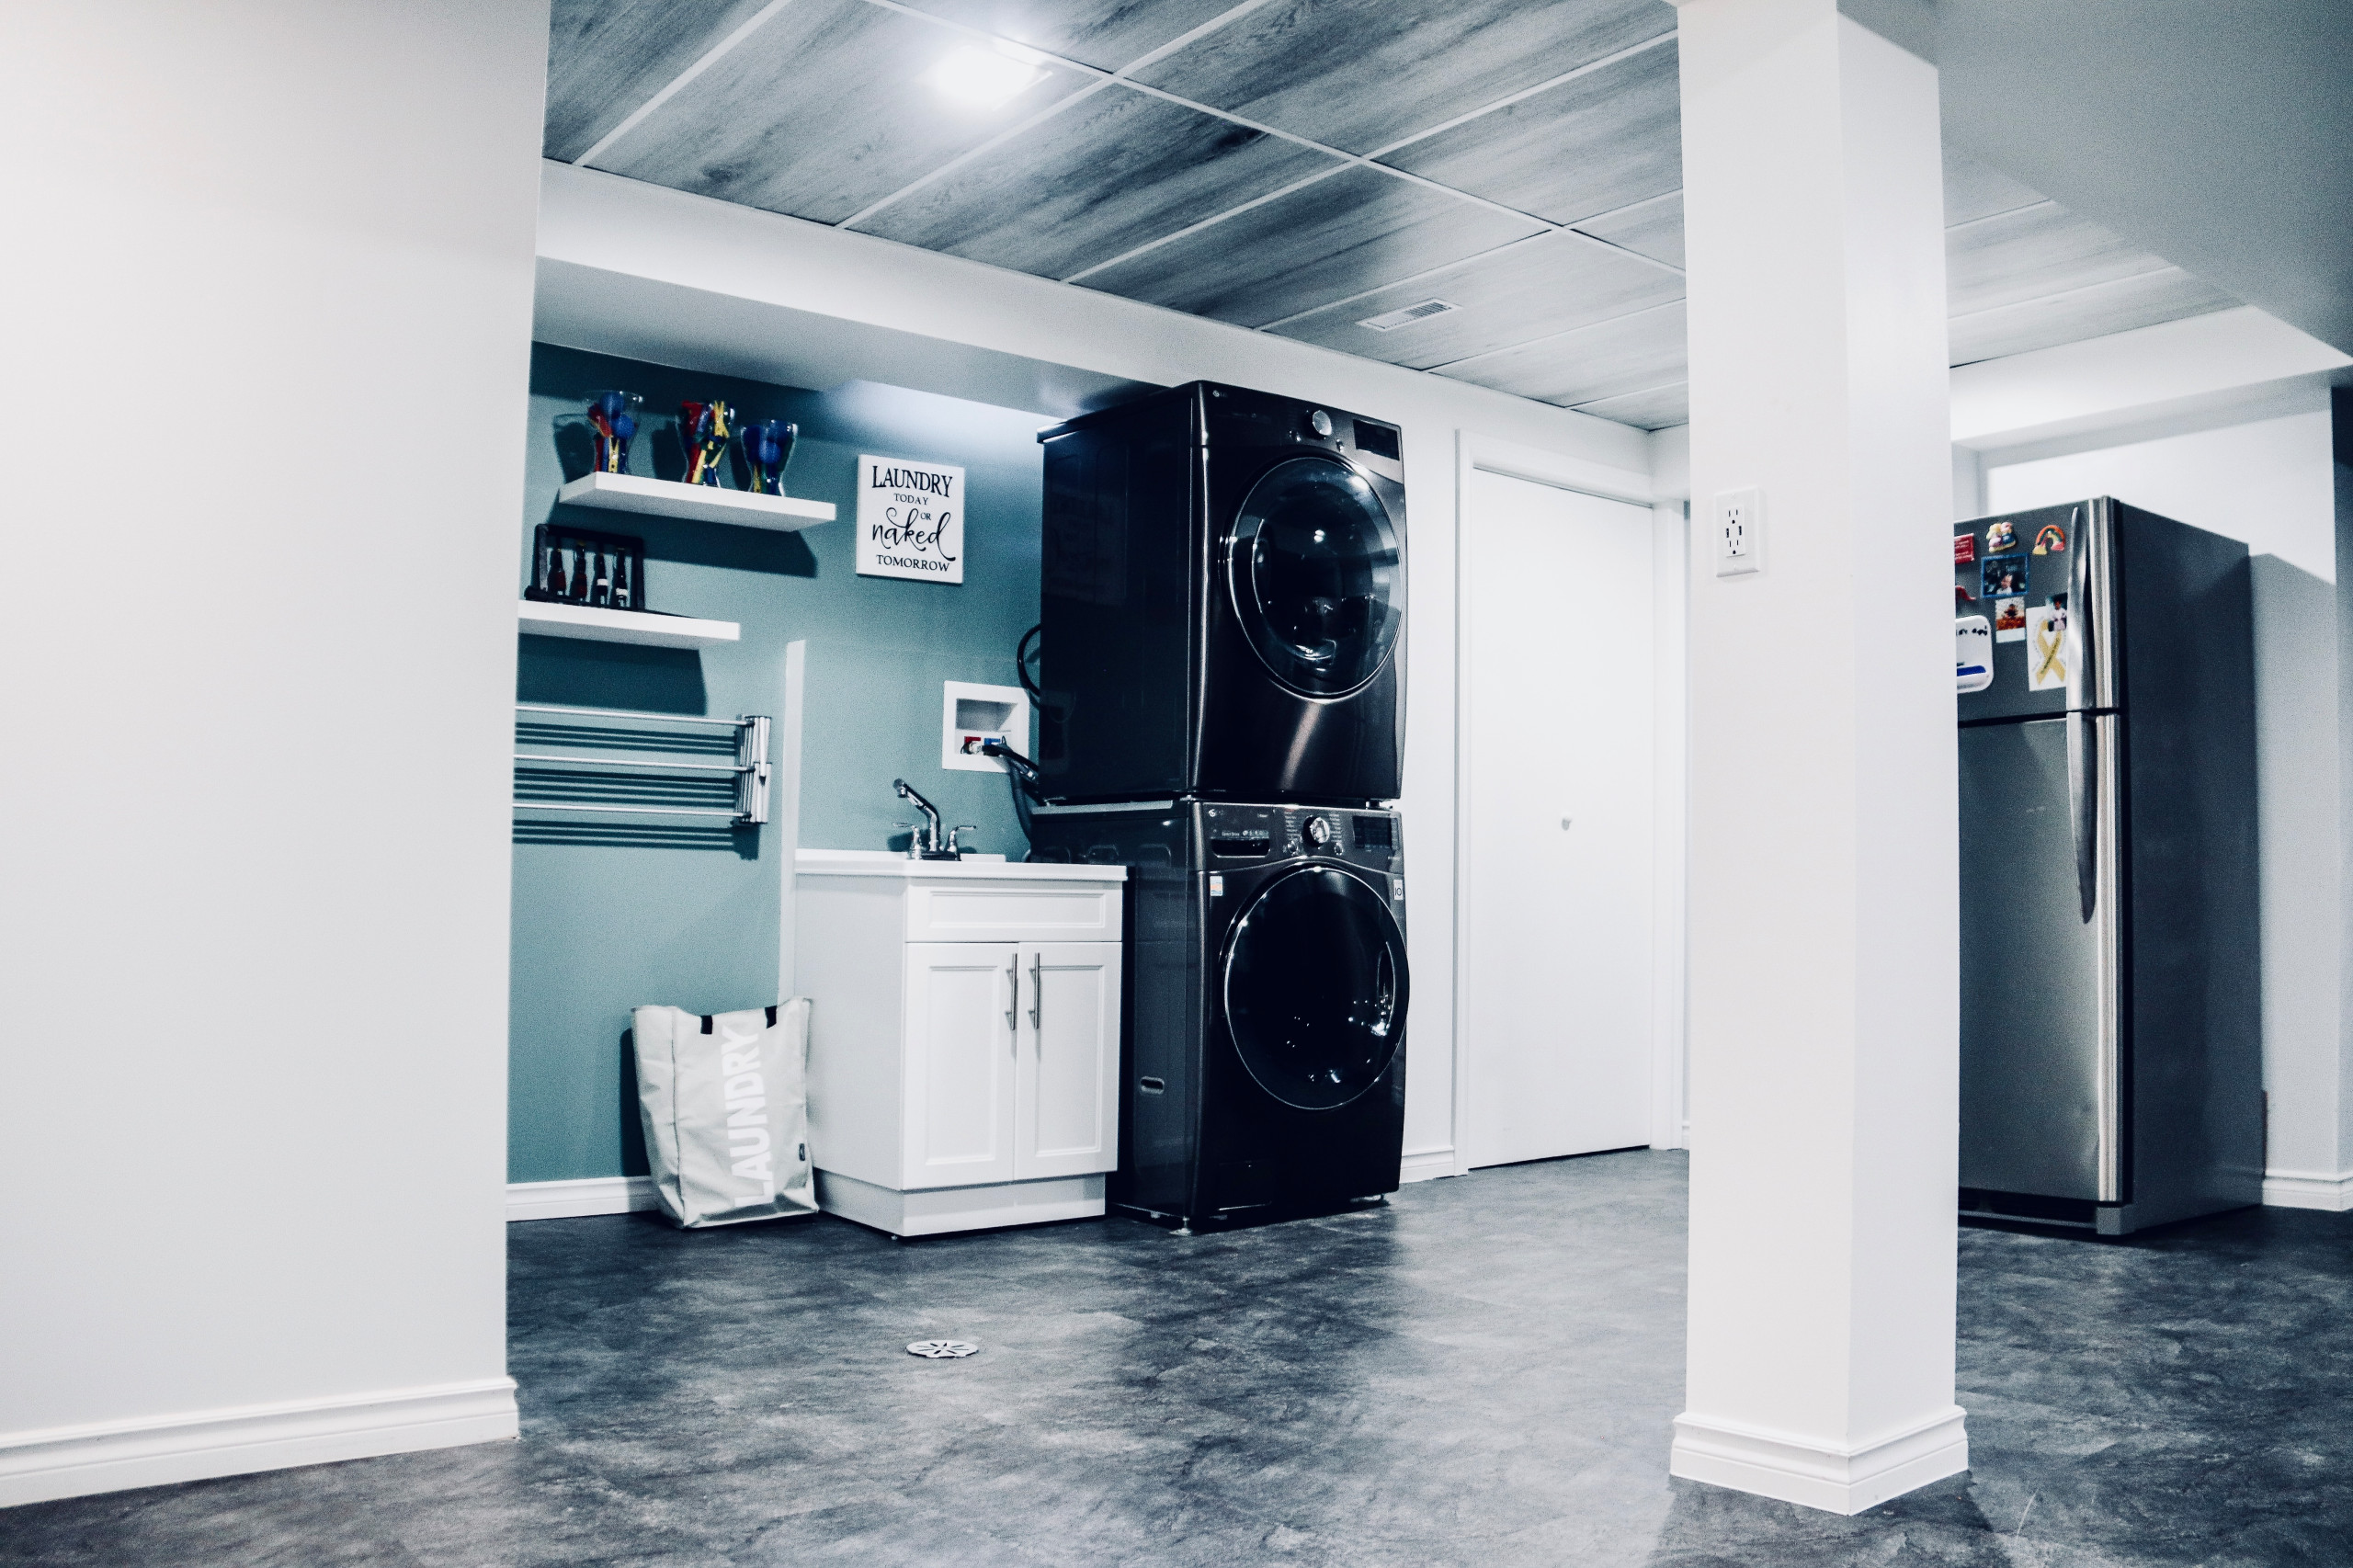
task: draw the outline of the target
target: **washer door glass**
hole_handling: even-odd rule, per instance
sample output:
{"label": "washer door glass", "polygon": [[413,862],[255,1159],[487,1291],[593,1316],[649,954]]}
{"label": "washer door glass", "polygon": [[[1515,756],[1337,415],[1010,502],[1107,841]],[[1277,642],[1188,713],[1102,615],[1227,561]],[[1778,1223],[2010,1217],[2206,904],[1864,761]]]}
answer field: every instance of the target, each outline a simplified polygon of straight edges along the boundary
{"label": "washer door glass", "polygon": [[1242,1062],[1261,1087],[1285,1104],[1309,1110],[1338,1108],[1367,1092],[1387,1070],[1401,1046],[1407,1002],[1407,974],[1403,933],[1381,895],[1358,878],[1328,867],[1304,867],[1272,881],[1252,902],[1233,928],[1223,966],[1223,1003],[1230,1031]]}
{"label": "washer door glass", "polygon": [[1323,456],[1287,460],[1263,475],[1244,498],[1227,549],[1229,586],[1235,612],[1258,657],[1279,681],[1306,696],[1343,696],[1374,678],[1389,656],[1402,624],[1404,587],[1398,533],[1370,483],[1346,463]]}

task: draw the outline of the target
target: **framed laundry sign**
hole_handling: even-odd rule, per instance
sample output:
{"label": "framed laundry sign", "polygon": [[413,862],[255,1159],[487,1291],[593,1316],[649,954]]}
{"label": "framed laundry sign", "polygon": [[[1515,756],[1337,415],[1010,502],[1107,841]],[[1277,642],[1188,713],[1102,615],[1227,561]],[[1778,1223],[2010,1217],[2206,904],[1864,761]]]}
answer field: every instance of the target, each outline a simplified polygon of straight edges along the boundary
{"label": "framed laundry sign", "polygon": [[857,572],[860,574],[960,585],[963,575],[964,468],[862,454],[859,472]]}

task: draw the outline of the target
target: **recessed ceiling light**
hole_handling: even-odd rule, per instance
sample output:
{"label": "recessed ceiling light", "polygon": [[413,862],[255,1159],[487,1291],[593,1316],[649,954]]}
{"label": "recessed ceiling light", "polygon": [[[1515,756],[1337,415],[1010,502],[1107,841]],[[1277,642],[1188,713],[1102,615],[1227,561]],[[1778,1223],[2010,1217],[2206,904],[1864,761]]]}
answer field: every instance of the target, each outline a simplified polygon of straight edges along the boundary
{"label": "recessed ceiling light", "polygon": [[1420,302],[1361,320],[1356,324],[1378,331],[1388,332],[1440,314],[1452,312],[1461,308],[1450,302],[1433,298]]}
{"label": "recessed ceiling light", "polygon": [[1049,74],[1021,53],[1002,45],[994,50],[966,45],[948,55],[927,73],[927,81],[946,97],[970,108],[999,108],[1044,78]]}

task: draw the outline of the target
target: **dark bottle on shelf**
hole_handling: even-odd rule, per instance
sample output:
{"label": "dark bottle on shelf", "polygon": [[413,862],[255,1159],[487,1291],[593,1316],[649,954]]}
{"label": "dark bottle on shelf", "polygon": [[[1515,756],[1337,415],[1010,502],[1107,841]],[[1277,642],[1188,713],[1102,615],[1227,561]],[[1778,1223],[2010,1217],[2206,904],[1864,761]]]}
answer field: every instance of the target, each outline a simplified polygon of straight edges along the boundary
{"label": "dark bottle on shelf", "polygon": [[633,608],[632,585],[631,580],[631,558],[624,554],[616,556],[612,580],[612,604],[614,608],[626,609]]}
{"label": "dark bottle on shelf", "polygon": [[596,556],[597,565],[591,597],[593,603],[603,606],[609,606],[612,600],[611,557],[599,551]]}
{"label": "dark bottle on shelf", "polygon": [[591,597],[594,571],[590,552],[585,547],[575,546],[573,555],[572,582],[572,597],[581,603],[588,603]]}
{"label": "dark bottle on shelf", "polygon": [[552,544],[548,548],[545,588],[551,597],[560,599],[569,596],[568,579],[565,569],[563,550],[560,544]]}

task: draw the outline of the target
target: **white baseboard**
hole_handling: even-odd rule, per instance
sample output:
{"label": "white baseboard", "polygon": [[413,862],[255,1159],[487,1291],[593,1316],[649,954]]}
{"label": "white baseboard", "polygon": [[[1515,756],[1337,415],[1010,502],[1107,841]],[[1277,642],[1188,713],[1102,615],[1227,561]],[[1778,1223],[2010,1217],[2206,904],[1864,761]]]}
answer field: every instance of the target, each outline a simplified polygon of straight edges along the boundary
{"label": "white baseboard", "polygon": [[2353,1172],[2329,1173],[2274,1169],[2266,1173],[2261,1197],[2265,1206],[2340,1212],[2353,1210]]}
{"label": "white baseboard", "polygon": [[1670,1460],[1671,1475],[1849,1516],[1969,1467],[1964,1412],[1955,1405],[1911,1427],[1857,1447],[1835,1446],[1795,1435],[1685,1415],[1677,1416]]}
{"label": "white baseboard", "polygon": [[514,1437],[518,1434],[514,1381],[500,1378],[264,1405],[253,1405],[0,1435],[0,1506]]}
{"label": "white baseboard", "polygon": [[594,1178],[510,1184],[506,1187],[506,1217],[510,1221],[613,1214],[654,1209],[657,1204],[649,1176],[612,1176]]}
{"label": "white baseboard", "polygon": [[1406,1184],[1456,1176],[1459,1170],[1454,1149],[1450,1145],[1404,1152],[1401,1164],[1401,1182]]}
{"label": "white baseboard", "polygon": [[888,1188],[822,1169],[815,1173],[817,1197],[821,1209],[898,1237],[934,1235],[1104,1216],[1106,1212],[1106,1176],[1100,1173],[957,1187],[904,1191]]}

